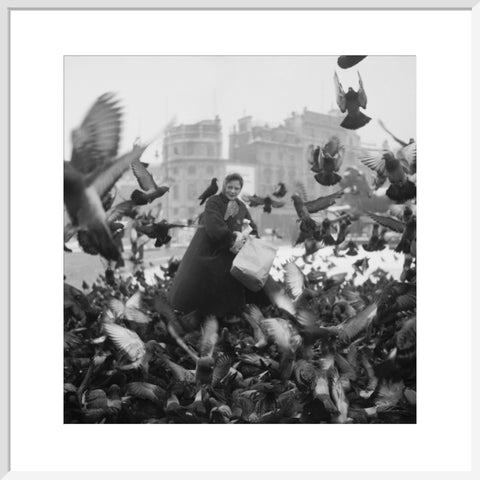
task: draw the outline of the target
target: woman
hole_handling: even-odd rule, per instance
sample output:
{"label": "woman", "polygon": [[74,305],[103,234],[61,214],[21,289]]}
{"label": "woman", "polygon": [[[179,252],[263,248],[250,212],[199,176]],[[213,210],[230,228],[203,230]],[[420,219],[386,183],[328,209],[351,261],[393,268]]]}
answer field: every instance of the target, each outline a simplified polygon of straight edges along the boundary
{"label": "woman", "polygon": [[175,309],[187,314],[195,310],[199,316],[211,314],[220,317],[239,312],[246,302],[265,303],[266,299],[263,293],[255,294],[249,291],[230,274],[232,263],[245,240],[241,232],[244,220],[249,220],[253,235],[258,237],[257,228],[253,222],[245,204],[237,198],[243,186],[243,178],[236,172],[225,177],[221,193],[208,198],[197,230],[183,257],[169,293],[171,304]]}

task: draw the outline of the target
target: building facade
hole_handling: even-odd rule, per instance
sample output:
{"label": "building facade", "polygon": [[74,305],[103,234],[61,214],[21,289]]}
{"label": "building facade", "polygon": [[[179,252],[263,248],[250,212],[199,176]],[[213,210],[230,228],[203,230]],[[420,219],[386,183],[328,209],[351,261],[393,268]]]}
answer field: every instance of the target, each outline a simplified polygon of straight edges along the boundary
{"label": "building facade", "polygon": [[307,151],[310,144],[323,145],[335,134],[346,148],[341,172],[350,166],[356,165],[355,158],[356,153],[361,150],[360,137],[355,132],[339,127],[344,115],[335,109],[326,114],[310,111],[305,108],[301,114],[294,112],[278,126],[258,125],[249,117],[240,118],[229,137],[229,160],[230,164],[251,165],[255,167],[256,194],[261,196],[270,195],[278,182],[284,182],[289,193],[284,198],[286,205],[279,209],[273,209],[271,214],[263,213],[261,206],[250,210],[261,231],[266,229],[275,228],[288,238],[294,237],[297,231],[296,216],[291,199],[293,193],[303,186],[310,200],[321,195],[327,195],[337,190],[339,186],[327,187],[319,185],[314,178],[307,160]]}
{"label": "building facade", "polygon": [[218,116],[212,120],[203,120],[195,124],[174,126],[170,127],[165,133],[162,155],[164,160],[160,166],[161,175],[171,187],[170,192],[164,197],[165,211],[165,217],[171,221],[184,221],[195,218],[203,209],[199,204],[198,196],[209,186],[212,178],[217,178],[220,186],[225,170],[226,160],[222,158],[222,126]]}

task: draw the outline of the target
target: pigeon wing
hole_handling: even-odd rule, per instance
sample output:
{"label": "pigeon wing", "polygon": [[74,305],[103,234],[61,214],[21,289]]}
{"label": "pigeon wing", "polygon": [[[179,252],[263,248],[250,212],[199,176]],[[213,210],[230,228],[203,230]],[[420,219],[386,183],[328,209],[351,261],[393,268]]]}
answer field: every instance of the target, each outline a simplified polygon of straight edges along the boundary
{"label": "pigeon wing", "polygon": [[119,325],[115,324],[104,323],[103,326],[105,332],[115,345],[121,352],[126,354],[130,361],[134,362],[143,357],[146,352],[144,343],[136,333]]}
{"label": "pigeon wing", "polygon": [[151,174],[147,169],[142,162],[138,161],[133,161],[131,167],[132,171],[138,182],[140,187],[145,191],[155,190],[158,188]]}
{"label": "pigeon wing", "polygon": [[327,208],[335,204],[336,200],[340,198],[343,194],[343,191],[340,190],[336,192],[327,196],[321,197],[311,201],[305,202],[304,201],[304,205],[309,213],[315,213],[319,211]]}
{"label": "pigeon wing", "polygon": [[134,202],[130,200],[119,203],[110,209],[107,213],[107,222],[110,223],[119,220],[125,216],[129,216],[135,206]]}
{"label": "pigeon wing", "polygon": [[381,225],[394,231],[402,234],[405,229],[405,223],[392,217],[382,216],[369,212],[366,214],[371,217],[375,221]]}
{"label": "pigeon wing", "polygon": [[367,96],[363,86],[363,82],[361,78],[359,71],[358,73],[359,81],[358,100],[359,104],[362,108],[366,108],[367,104]]}
{"label": "pigeon wing", "polygon": [[122,118],[122,114],[117,102],[112,93],[106,93],[97,99],[95,103],[88,112],[80,127],[72,132],[72,142],[73,146],[71,160],[73,166],[80,172],[86,174],[90,173],[101,165],[107,160],[116,157],[118,150],[121,130]]}
{"label": "pigeon wing", "polygon": [[135,160],[138,160],[146,149],[146,145],[144,146],[135,146],[131,151],[117,159],[112,161],[106,162],[104,166],[99,170],[95,171],[87,181],[89,183],[94,187],[100,197],[110,190]]}
{"label": "pigeon wing", "polygon": [[335,90],[336,94],[336,98],[337,104],[343,114],[346,110],[346,102],[345,93],[341,84],[338,77],[337,73],[335,71],[334,80]]}
{"label": "pigeon wing", "polygon": [[295,301],[300,296],[304,289],[304,277],[302,273],[296,264],[292,260],[285,265],[285,283],[289,292],[290,292]]}

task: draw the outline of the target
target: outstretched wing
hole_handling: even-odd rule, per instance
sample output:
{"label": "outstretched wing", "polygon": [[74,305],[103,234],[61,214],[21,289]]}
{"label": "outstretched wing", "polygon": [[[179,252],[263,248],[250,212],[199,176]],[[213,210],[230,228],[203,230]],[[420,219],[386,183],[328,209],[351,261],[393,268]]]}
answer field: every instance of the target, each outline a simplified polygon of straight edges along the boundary
{"label": "outstretched wing", "polygon": [[312,201],[304,202],[304,205],[309,213],[315,213],[319,211],[327,208],[335,204],[336,200],[343,195],[343,191],[341,190],[327,196],[320,197]]}
{"label": "outstretched wing", "polygon": [[272,207],[276,208],[280,208],[284,206],[285,204],[285,202],[283,201],[279,201],[271,199],[271,203]]}
{"label": "outstretched wing", "polygon": [[337,73],[335,71],[334,78],[334,82],[335,88],[337,105],[343,114],[346,110],[346,102],[345,93],[341,84],[338,77]]}
{"label": "outstretched wing", "polygon": [[112,160],[105,163],[100,172],[96,171],[91,173],[91,177],[88,181],[94,188],[100,197],[101,197],[112,188],[119,179],[131,165],[135,161],[141,157],[147,146],[136,146],[129,152],[117,159]]}
{"label": "outstretched wing", "polygon": [[152,176],[143,163],[139,161],[133,161],[131,167],[132,171],[138,182],[140,187],[145,191],[157,190],[157,186]]}
{"label": "outstretched wing", "polygon": [[72,166],[81,173],[88,174],[100,166],[107,160],[116,157],[118,151],[121,129],[122,117],[122,113],[117,101],[112,93],[106,93],[98,98],[87,114],[80,127],[72,131],[71,137],[73,145],[71,159]]}
{"label": "outstretched wing", "polygon": [[144,343],[136,333],[121,326],[113,323],[104,323],[103,326],[105,332],[119,350],[127,355],[129,359],[133,362],[140,359],[146,352]]}
{"label": "outstretched wing", "polygon": [[362,108],[366,108],[367,104],[367,96],[363,86],[363,82],[362,80],[359,72],[356,73],[358,73],[359,81],[358,100],[359,104]]}
{"label": "outstretched wing", "polygon": [[376,172],[381,176],[386,176],[385,160],[383,154],[376,155],[362,155],[358,157],[361,162],[372,170]]}
{"label": "outstretched wing", "polygon": [[255,195],[251,196],[246,195],[241,199],[245,199],[245,200],[249,205],[250,207],[254,207],[262,205],[266,204],[265,203],[265,199],[254,194]]}
{"label": "outstretched wing", "polygon": [[409,144],[408,144],[402,148],[398,151],[397,156],[400,160],[404,160],[408,163],[409,167],[410,167],[415,164],[416,164],[416,153],[417,149],[416,147],[416,143],[415,141]]}
{"label": "outstretched wing", "polygon": [[130,216],[132,213],[132,211],[135,207],[135,203],[130,200],[119,203],[110,209],[107,213],[107,223],[113,222],[119,220],[125,216]]}
{"label": "outstretched wing", "polygon": [[396,232],[401,233],[405,230],[405,223],[401,221],[391,217],[381,216],[370,212],[366,212],[368,216],[370,216],[373,220],[379,224]]}

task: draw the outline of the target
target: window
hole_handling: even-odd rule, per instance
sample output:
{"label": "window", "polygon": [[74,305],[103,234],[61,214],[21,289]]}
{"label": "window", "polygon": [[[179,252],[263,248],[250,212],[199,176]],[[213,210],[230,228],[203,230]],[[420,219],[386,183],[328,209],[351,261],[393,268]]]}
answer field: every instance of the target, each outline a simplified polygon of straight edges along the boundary
{"label": "window", "polygon": [[279,182],[282,181],[284,181],[285,173],[285,169],[283,167],[279,167],[277,171],[277,177]]}
{"label": "window", "polygon": [[173,207],[173,214],[174,216],[178,216],[179,210],[176,206],[174,209]]}
{"label": "window", "polygon": [[214,157],[215,155],[214,146],[211,144],[207,144],[207,156],[210,157]]}
{"label": "window", "polygon": [[196,167],[194,166],[189,166],[188,169],[188,174],[191,175],[195,175],[196,173]]}
{"label": "window", "polygon": [[196,194],[196,184],[190,183],[187,188],[187,196],[188,200],[192,200],[196,199],[197,195]]}
{"label": "window", "polygon": [[194,155],[194,144],[192,143],[187,143],[186,146],[186,154],[189,155]]}
{"label": "window", "polygon": [[179,190],[178,185],[174,184],[173,187],[172,194],[173,200],[178,200],[179,192]]}
{"label": "window", "polygon": [[266,152],[265,153],[265,157],[267,161],[271,160],[271,153],[272,152],[268,151]]}
{"label": "window", "polygon": [[289,156],[290,162],[294,163],[292,162],[295,162],[295,157],[294,155],[291,155]]}
{"label": "window", "polygon": [[178,175],[178,168],[176,167],[175,166],[172,170],[172,174],[174,175]]}
{"label": "window", "polygon": [[272,170],[269,168],[265,168],[263,172],[263,181],[268,184],[271,184],[272,182]]}

